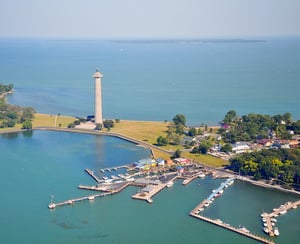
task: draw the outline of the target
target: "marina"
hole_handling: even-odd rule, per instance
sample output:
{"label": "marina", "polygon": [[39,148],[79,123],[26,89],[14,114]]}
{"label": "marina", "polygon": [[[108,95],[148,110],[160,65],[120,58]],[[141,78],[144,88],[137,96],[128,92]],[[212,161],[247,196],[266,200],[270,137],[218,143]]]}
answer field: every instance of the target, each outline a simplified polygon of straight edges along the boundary
{"label": "marina", "polygon": [[229,224],[225,223],[218,219],[214,220],[199,214],[195,214],[197,213],[193,212],[194,211],[190,212],[190,216],[204,221],[215,225],[221,227],[239,234],[247,237],[253,239],[262,243],[270,244],[274,244],[274,242],[265,238],[259,236],[251,233],[244,229],[231,226]]}
{"label": "marina", "polygon": [[291,202],[287,202],[279,207],[280,208],[274,208],[272,213],[262,213],[261,215],[263,224],[264,222],[265,224],[263,229],[265,233],[272,237],[274,236],[278,236],[279,235],[279,231],[277,227],[274,227],[276,222],[277,222],[276,217],[277,217],[286,213],[287,213],[288,210],[295,209],[300,205],[300,199],[299,201]]}
{"label": "marina", "polygon": [[219,219],[212,219],[204,216],[199,213],[202,212],[211,204],[214,199],[222,194],[225,189],[234,183],[234,178],[230,178],[225,181],[225,182],[221,183],[219,187],[217,189],[213,190],[211,194],[204,200],[191,211],[190,211],[189,215],[193,217],[207,222],[226,229],[247,237],[258,241],[264,243],[270,244],[274,243],[273,241],[251,233],[244,227],[240,226],[239,228],[231,226],[230,224],[226,223]]}
{"label": "marina", "polygon": [[[125,173],[119,175],[117,171],[115,175],[110,174],[111,179],[104,175],[102,181],[96,176],[92,170],[86,169],[85,170],[97,183],[97,185],[91,186],[79,185],[77,189],[92,191],[99,191],[101,193],[68,200],[56,203],[51,202],[48,206],[49,209],[53,209],[60,206],[72,205],[78,202],[95,200],[97,198],[115,194],[120,192],[129,186],[135,186],[140,188],[137,193],[131,195],[132,199],[142,200],[148,203],[153,203],[153,197],[165,188],[171,187],[176,179],[182,179],[182,185],[186,185],[198,178],[204,178],[206,174],[199,170],[196,170],[187,164],[185,174],[182,170],[175,172],[150,171],[147,173],[140,171],[131,174]],[[193,217],[215,225],[260,242],[269,244],[274,243],[273,241],[252,233],[243,226],[236,227],[224,222],[219,219],[213,219],[201,214],[216,198],[221,196],[226,189],[234,183],[234,178],[226,178],[226,181],[221,183],[216,189],[212,190],[211,194],[193,209],[189,214],[189,215]],[[271,237],[279,235],[279,231],[275,224],[276,219],[273,218],[292,208],[296,208],[300,203],[300,201],[292,203],[288,202],[275,210],[270,214],[263,213],[264,225],[265,225],[264,229]],[[122,166],[115,170],[116,171],[122,168],[128,168],[128,166]],[[106,169],[105,171],[111,172]],[[113,168],[108,169],[113,170]]]}
{"label": "marina", "polygon": [[125,169],[129,168],[129,165],[119,165],[121,166],[110,167],[101,169],[99,170],[103,173],[106,171],[111,172],[112,171],[116,171],[121,169]]}
{"label": "marina", "polygon": [[[60,206],[70,205],[80,201],[95,199],[96,198],[114,194],[120,192],[128,186],[136,186],[141,188],[136,194],[132,195],[133,199],[143,200],[151,204],[153,201],[152,197],[158,193],[165,188],[172,186],[174,181],[179,178],[183,180],[183,184],[186,185],[197,178],[201,173],[201,177],[203,177],[203,171],[199,172],[199,171],[187,173],[187,176],[183,176],[182,173],[176,172],[171,172],[163,173],[159,180],[157,175],[142,177],[140,176],[146,174],[143,172],[137,172],[131,175],[127,173],[125,175],[121,174],[117,174],[119,176],[111,175],[111,179],[103,175],[103,180],[101,180],[95,175],[93,170],[85,169],[85,172],[93,178],[98,184],[93,186],[79,185],[78,188],[82,190],[97,191],[103,192],[104,193],[93,195],[87,196],[79,198],[72,199],[57,203],[52,203],[52,199],[48,207],[49,209],[53,209]],[[127,164],[122,166],[108,168],[101,170],[101,172],[114,170],[116,171],[124,168],[128,169],[130,168]]]}

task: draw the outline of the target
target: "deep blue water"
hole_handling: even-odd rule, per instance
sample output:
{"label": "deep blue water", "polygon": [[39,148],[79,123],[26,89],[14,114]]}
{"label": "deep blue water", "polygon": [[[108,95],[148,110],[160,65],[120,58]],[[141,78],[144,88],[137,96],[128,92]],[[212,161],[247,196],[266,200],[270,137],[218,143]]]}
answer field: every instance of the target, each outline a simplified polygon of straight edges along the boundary
{"label": "deep blue water", "polygon": [[176,114],[181,113],[187,117],[188,124],[194,125],[204,123],[215,124],[222,120],[227,110],[234,109],[240,116],[251,112],[273,115],[290,112],[294,119],[300,119],[300,101],[298,93],[300,89],[300,38],[291,38],[289,39],[268,39],[261,42],[247,42],[243,41],[227,42],[218,41],[194,42],[183,41],[165,42],[109,41],[91,40],[56,40],[30,39],[24,40],[0,39],[0,81],[14,84],[16,93],[8,98],[11,103],[27,106],[33,106],[38,112],[45,113],[79,116],[85,116],[93,113],[93,74],[97,66],[104,75],[102,83],[104,117],[137,120],[171,120]]}

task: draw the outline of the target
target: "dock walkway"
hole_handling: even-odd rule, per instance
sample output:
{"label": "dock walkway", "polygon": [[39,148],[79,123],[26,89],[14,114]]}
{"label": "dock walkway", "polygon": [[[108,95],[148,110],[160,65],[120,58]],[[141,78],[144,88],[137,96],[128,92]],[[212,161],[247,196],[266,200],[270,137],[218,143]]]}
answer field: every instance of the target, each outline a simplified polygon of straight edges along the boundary
{"label": "dock walkway", "polygon": [[225,188],[226,188],[234,182],[234,178],[229,178],[223,183],[221,183],[219,187],[215,190],[205,199],[192,210],[189,214],[191,216],[213,224],[218,226],[229,230],[245,236],[252,239],[268,244],[273,244],[274,242],[273,241],[254,234],[249,232],[247,229],[243,228],[238,228],[231,226],[227,223],[225,223],[219,219],[214,220],[199,214],[201,212],[199,211],[204,211],[204,207],[211,203],[211,202],[216,196],[218,194]]}
{"label": "dock walkway", "polygon": [[98,178],[94,173],[95,172],[89,169],[85,169],[85,172],[89,174],[97,183],[104,182]]}
{"label": "dock walkway", "polygon": [[266,228],[267,228],[266,231],[269,235],[269,236],[273,236],[275,235],[271,219],[283,214],[285,214],[288,210],[297,208],[300,204],[300,200],[299,200],[295,202],[288,202],[278,208],[273,210],[273,212],[269,213],[264,213],[262,214],[262,218],[264,218],[267,225]]}
{"label": "dock walkway", "polygon": [[218,219],[214,220],[204,216],[197,214],[196,214],[192,211],[191,213],[190,211],[190,216],[200,219],[209,223],[211,223],[218,226],[234,232],[245,236],[252,239],[256,240],[263,243],[270,244],[274,244],[274,242],[273,241],[262,237],[251,233],[239,228],[234,227],[229,225],[230,224],[225,223]]}
{"label": "dock walkway", "polygon": [[185,185],[183,186],[187,185],[198,177],[199,174],[195,174],[197,175],[193,175],[192,177],[187,178],[183,180],[182,185]]}
{"label": "dock walkway", "polygon": [[98,197],[102,197],[113,194],[113,192],[108,192],[104,193],[93,195],[83,197],[67,200],[62,202],[54,203],[50,203],[48,206],[49,209],[53,209],[57,207],[67,205],[71,205],[77,202],[80,202],[86,200],[93,200]]}

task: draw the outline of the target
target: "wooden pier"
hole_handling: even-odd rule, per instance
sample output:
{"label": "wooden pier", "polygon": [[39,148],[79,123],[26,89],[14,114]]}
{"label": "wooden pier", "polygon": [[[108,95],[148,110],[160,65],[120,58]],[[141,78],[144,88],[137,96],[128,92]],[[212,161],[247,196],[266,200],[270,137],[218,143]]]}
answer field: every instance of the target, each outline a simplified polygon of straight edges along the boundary
{"label": "wooden pier", "polygon": [[133,195],[132,196],[133,199],[144,200],[148,202],[148,203],[152,203],[153,202],[152,197],[165,188],[167,184],[166,183],[162,183],[154,186],[153,184],[153,189],[151,191],[147,192],[139,192]]}
{"label": "wooden pier", "polygon": [[198,177],[199,174],[195,174],[197,175],[193,175],[192,177],[186,178],[183,180],[182,185],[187,185]]}
{"label": "wooden pier", "polygon": [[220,193],[220,191],[224,189],[233,183],[233,179],[231,178],[227,180],[226,181],[226,182],[220,184],[220,186],[210,194],[208,198],[205,199],[192,210],[189,214],[191,216],[213,224],[218,226],[229,230],[245,236],[252,239],[268,244],[273,244],[274,242],[273,241],[251,233],[246,229],[244,228],[238,228],[234,227],[227,223],[225,223],[219,219],[214,220],[199,214],[202,211],[204,211],[205,207],[209,205],[216,195]]}
{"label": "wooden pier", "polygon": [[80,202],[86,200],[93,200],[98,197],[102,197],[107,196],[113,194],[113,192],[108,192],[104,193],[93,195],[83,197],[72,199],[57,203],[50,203],[48,206],[49,209],[55,209],[57,207],[62,206],[75,204],[76,202]]}
{"label": "wooden pier", "polygon": [[251,233],[244,230],[243,229],[234,227],[229,225],[230,224],[225,223],[218,219],[214,220],[204,216],[197,214],[192,211],[190,212],[190,216],[194,217],[215,225],[221,227],[239,234],[247,237],[258,241],[262,243],[270,244],[274,244],[274,242],[273,241]]}
{"label": "wooden pier", "polygon": [[120,165],[122,166],[117,166],[106,168],[101,169],[100,171],[103,173],[106,171],[110,172],[114,170],[115,171],[119,170],[120,169],[124,168],[128,169],[129,167],[129,165]]}
{"label": "wooden pier", "polygon": [[167,187],[168,183],[172,182],[177,179],[177,175],[176,175],[166,183],[162,183],[155,185],[151,185],[152,189],[151,190],[146,192],[142,190],[142,191],[137,193],[133,195],[132,196],[133,199],[144,200],[148,202],[148,203],[152,203],[153,202],[152,197],[158,193],[163,189],[166,187]]}
{"label": "wooden pier", "polygon": [[104,182],[98,178],[94,173],[93,171],[89,169],[85,169],[85,172],[89,174],[97,183]]}
{"label": "wooden pier", "polygon": [[260,216],[264,219],[267,226],[266,227],[266,231],[264,231],[272,237],[275,236],[275,235],[271,219],[279,216],[280,215],[285,214],[288,210],[297,208],[300,204],[300,200],[299,200],[295,202],[288,202],[278,208],[273,210],[273,212],[269,213],[264,213]]}

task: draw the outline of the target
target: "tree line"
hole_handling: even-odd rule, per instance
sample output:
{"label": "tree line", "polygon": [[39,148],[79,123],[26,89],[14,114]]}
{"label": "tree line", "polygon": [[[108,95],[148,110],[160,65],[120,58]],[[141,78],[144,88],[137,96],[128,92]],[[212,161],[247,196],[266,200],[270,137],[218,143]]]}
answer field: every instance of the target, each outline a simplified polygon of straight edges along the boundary
{"label": "tree line", "polygon": [[265,149],[258,152],[246,153],[240,155],[234,158],[230,159],[230,164],[229,169],[234,171],[241,175],[252,176],[256,180],[264,179],[268,180],[272,179],[274,183],[281,184],[288,188],[293,187],[300,190],[300,148],[295,149]]}
{"label": "tree line", "polygon": [[260,139],[276,138],[283,139],[291,139],[292,135],[291,130],[296,134],[300,134],[300,120],[294,122],[290,113],[274,115],[274,116],[251,113],[239,117],[234,110],[230,110],[225,116],[222,122],[222,127],[219,131],[222,137],[225,142],[234,143],[238,141],[250,141]]}
{"label": "tree line", "polygon": [[32,127],[32,119],[34,118],[35,110],[31,107],[22,107],[15,105],[8,104],[3,96],[6,92],[12,91],[13,87],[13,84],[7,85],[0,84],[0,128],[15,127],[15,125],[21,123],[23,129],[31,129]]}

